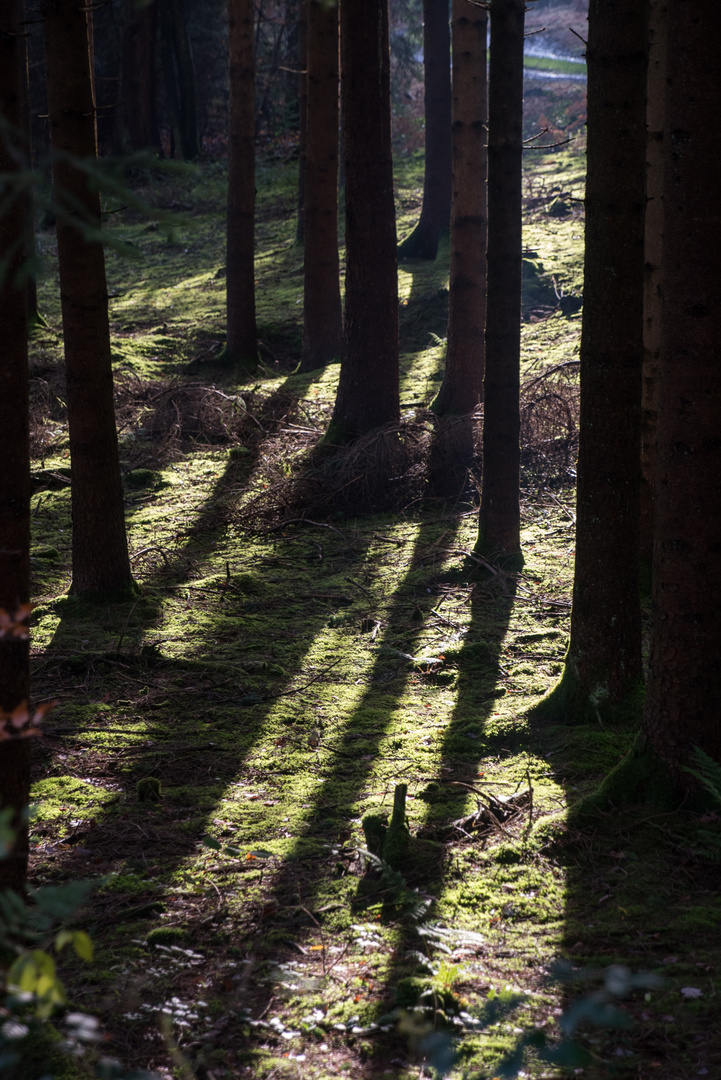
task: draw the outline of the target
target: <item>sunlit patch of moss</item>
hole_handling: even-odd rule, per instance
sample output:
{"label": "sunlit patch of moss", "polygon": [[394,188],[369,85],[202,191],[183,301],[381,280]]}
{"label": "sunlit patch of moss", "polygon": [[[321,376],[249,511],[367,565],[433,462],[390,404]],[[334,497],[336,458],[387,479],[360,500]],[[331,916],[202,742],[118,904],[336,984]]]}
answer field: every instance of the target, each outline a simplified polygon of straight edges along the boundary
{"label": "sunlit patch of moss", "polygon": [[117,798],[117,793],[95,783],[91,783],[69,776],[57,776],[40,780],[34,783],[31,790],[31,799],[36,808],[34,812],[34,820],[39,823],[52,822],[62,835],[73,830],[75,819],[82,820],[94,817],[99,811],[108,808]]}

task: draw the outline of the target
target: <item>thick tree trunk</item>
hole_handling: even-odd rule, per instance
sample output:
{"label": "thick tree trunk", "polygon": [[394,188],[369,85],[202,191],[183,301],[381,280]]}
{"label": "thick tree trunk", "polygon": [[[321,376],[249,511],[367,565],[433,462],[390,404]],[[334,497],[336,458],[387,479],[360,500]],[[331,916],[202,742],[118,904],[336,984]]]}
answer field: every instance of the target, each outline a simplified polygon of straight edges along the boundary
{"label": "thick tree trunk", "polygon": [[664,141],[664,197],[663,304],[653,582],[653,627],[644,727],[657,754],[683,788],[693,781],[682,769],[694,744],[721,762],[721,726],[718,701],[718,678],[721,667],[721,574],[719,570],[721,523],[721,369],[719,358],[721,319],[718,291],[718,238],[721,228],[718,193],[721,189],[721,157],[711,133],[721,111],[720,8],[668,0],[668,52],[666,114]]}
{"label": "thick tree trunk", "polygon": [[645,575],[652,564],[654,497],[656,473],[656,434],[657,426],[662,307],[661,288],[661,271],[663,244],[663,136],[666,84],[666,64],[667,0],[650,0],[650,46],[647,81],[647,140],[644,306],[644,355],[643,362],[640,533],[640,552]]}
{"label": "thick tree trunk", "polygon": [[487,88],[486,67],[486,38],[487,14],[483,8],[470,5],[466,0],[453,0],[453,180],[448,334],[444,378],[438,395],[432,407],[439,415],[471,413],[482,398],[485,353],[484,340],[486,309],[486,182],[487,162],[486,139]]}
{"label": "thick tree trunk", "polygon": [[[3,353],[0,365],[0,439],[2,443],[2,467],[0,471],[0,610],[13,615],[29,601],[30,557],[29,381],[28,376],[26,295],[22,269],[25,258],[26,226],[26,199],[20,185],[10,200],[11,186],[7,183],[0,221],[0,317]],[[11,177],[27,167],[26,152],[17,135],[26,128],[23,120],[25,64],[25,38],[22,30],[22,0],[7,0],[0,11],[0,112],[4,122],[0,132],[0,173]],[[26,878],[28,849],[27,829],[20,815],[29,802],[30,771],[28,739],[0,740],[0,808],[15,809],[16,842],[8,857],[0,862],[0,888],[22,889]],[[29,640],[8,636],[0,638],[0,710],[10,712],[29,697]]]}
{"label": "thick tree trunk", "polygon": [[122,141],[127,150],[134,151],[149,149],[159,150],[160,144],[157,121],[156,100],[155,54],[157,35],[157,0],[153,0],[141,7],[133,0],[125,0],[121,64],[121,115]]}
{"label": "thick tree trunk", "polygon": [[304,312],[304,331],[300,371],[311,371],[340,358],[342,339],[342,312],[339,273],[338,232],[338,97],[339,59],[338,4],[325,0],[308,0],[307,57],[308,68],[305,205]]}
{"label": "thick tree trunk", "polygon": [[227,344],[224,358],[231,364],[247,370],[255,370],[258,361],[255,296],[254,242],[255,190],[255,150],[253,0],[228,0],[230,97],[227,228]]}
{"label": "thick tree trunk", "polygon": [[451,87],[449,75],[450,36],[448,0],[424,0],[423,11],[425,153],[423,202],[420,219],[414,229],[398,248],[398,259],[436,259],[440,237],[448,232],[451,208]]}
{"label": "thick tree trunk", "polygon": [[648,16],[646,5],[593,0],[589,9],[588,74],[588,122],[584,304],[581,349],[581,404],[577,502],[576,555],[570,642],[563,679],[542,709],[571,722],[622,717],[638,707],[638,692],[642,678],[639,585],[639,516],[645,188],[645,110]]}
{"label": "thick tree trunk", "polygon": [[344,337],[340,379],[328,439],[337,442],[348,442],[382,424],[399,419],[398,320],[396,238],[391,145],[390,74],[387,0],[357,0],[341,4],[341,46],[342,100],[346,189],[346,279]]}
{"label": "thick tree trunk", "polygon": [[104,250],[97,234],[101,224],[99,193],[78,161],[96,166],[93,104],[90,78],[86,12],[75,0],[46,0],[44,7],[44,28],[49,118],[57,224],[58,255],[65,356],[69,432],[72,473],[73,558],[72,593],[89,595],[120,596],[132,594],[134,587],[129,564],[114,409]]}
{"label": "thick tree trunk", "polygon": [[524,0],[490,0],[491,30],[489,93],[487,297],[482,489],[477,548],[485,555],[513,564],[522,564],[520,537],[520,346],[522,257],[522,153]]}

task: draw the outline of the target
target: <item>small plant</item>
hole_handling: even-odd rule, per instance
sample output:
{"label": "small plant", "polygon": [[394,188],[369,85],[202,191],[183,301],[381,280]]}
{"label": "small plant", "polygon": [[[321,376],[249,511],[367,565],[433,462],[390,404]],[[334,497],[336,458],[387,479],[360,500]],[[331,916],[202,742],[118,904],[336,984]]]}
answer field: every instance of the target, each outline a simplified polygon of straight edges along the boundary
{"label": "small plant", "polygon": [[[692,767],[686,767],[685,771],[694,776],[701,784],[721,813],[721,765],[715,761],[698,746],[694,746],[691,755]],[[704,829],[698,829],[696,836],[703,847],[702,854],[714,861],[721,859],[721,832]],[[714,820],[713,816],[700,819],[704,821]]]}

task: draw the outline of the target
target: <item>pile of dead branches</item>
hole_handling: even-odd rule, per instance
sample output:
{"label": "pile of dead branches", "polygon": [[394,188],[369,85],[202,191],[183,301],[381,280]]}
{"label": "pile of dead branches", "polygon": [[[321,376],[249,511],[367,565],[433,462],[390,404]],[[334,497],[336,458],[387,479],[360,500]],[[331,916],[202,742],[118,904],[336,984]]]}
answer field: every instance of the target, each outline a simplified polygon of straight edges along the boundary
{"label": "pile of dead branches", "polygon": [[571,482],[575,477],[575,465],[578,449],[579,407],[578,361],[570,361],[556,366],[526,382],[521,389],[521,429],[522,469],[524,484],[536,487],[556,487]]}
{"label": "pile of dead branches", "polygon": [[267,488],[243,504],[239,511],[239,523],[250,529],[265,528],[289,517],[327,517],[336,514],[370,513],[402,508],[427,493],[427,463],[433,428],[429,422],[415,420],[385,425],[369,433],[347,447],[313,446],[290,476],[274,474],[272,461],[266,461]]}

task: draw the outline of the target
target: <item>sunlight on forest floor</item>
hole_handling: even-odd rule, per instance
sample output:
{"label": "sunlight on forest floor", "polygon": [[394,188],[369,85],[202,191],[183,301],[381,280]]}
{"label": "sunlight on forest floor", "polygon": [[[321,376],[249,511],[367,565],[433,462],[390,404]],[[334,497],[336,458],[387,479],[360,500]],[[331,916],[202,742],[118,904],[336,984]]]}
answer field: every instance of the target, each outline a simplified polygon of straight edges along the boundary
{"label": "sunlight on forest floor", "polygon": [[[527,713],[561,673],[567,639],[573,564],[573,459],[528,464],[523,477],[523,573],[480,578],[471,558],[477,528],[474,484],[452,505],[435,499],[356,519],[343,514],[299,526],[290,505],[274,527],[250,528],[246,510],[254,498],[272,495],[311,453],[332,408],[338,368],[308,376],[289,373],[300,344],[302,256],[294,238],[294,166],[272,166],[259,179],[258,292],[263,371],[243,386],[212,364],[224,338],[223,170],[214,163],[183,177],[147,179],[159,204],[188,215],[170,241],[150,222],[124,214],[116,230],[142,252],[133,263],[109,254],[113,343],[131,555],[142,593],[134,603],[91,608],[68,599],[70,524],[57,283],[49,234],[42,245],[48,268],[39,301],[50,326],[33,340],[36,467],[33,503],[35,588],[34,693],[61,699],[36,760],[33,882],[97,875],[102,880],[81,920],[96,942],[96,965],[64,970],[75,1003],[102,1016],[119,1057],[168,1075],[168,1030],[200,1075],[220,1077],[419,1077],[419,1041],[434,1028],[452,1031],[466,1055],[451,1075],[490,1067],[529,1024],[552,1032],[569,988],[547,982],[551,961],[664,969],[666,987],[625,1003],[635,1027],[592,1035],[589,1077],[674,1076],[656,1056],[670,1037],[687,1065],[701,1048],[697,1034],[710,1026],[708,997],[679,1002],[679,987],[710,985],[709,935],[719,924],[688,854],[694,839],[684,821],[611,819],[584,835],[566,822],[566,806],[593,788],[630,745],[632,732],[558,726],[539,729]],[[581,305],[563,315],[559,299],[581,295],[583,157],[575,150],[527,156],[523,380],[577,359]],[[448,279],[444,257],[435,264],[401,267],[402,409],[422,422],[442,370]],[[408,816],[414,843],[404,875],[427,919],[410,918],[365,867],[362,817],[389,812],[399,782],[408,784]],[[418,214],[419,158],[397,173],[401,236]],[[481,1034],[473,1011],[514,989],[528,996],[514,1011]],[[510,798],[508,818],[472,816],[489,797]],[[160,801],[138,801],[138,782],[150,776],[161,781]],[[526,1075],[567,1076],[528,1063]],[[386,1015],[404,1009],[402,1030]],[[687,951],[696,934],[704,952]]]}

